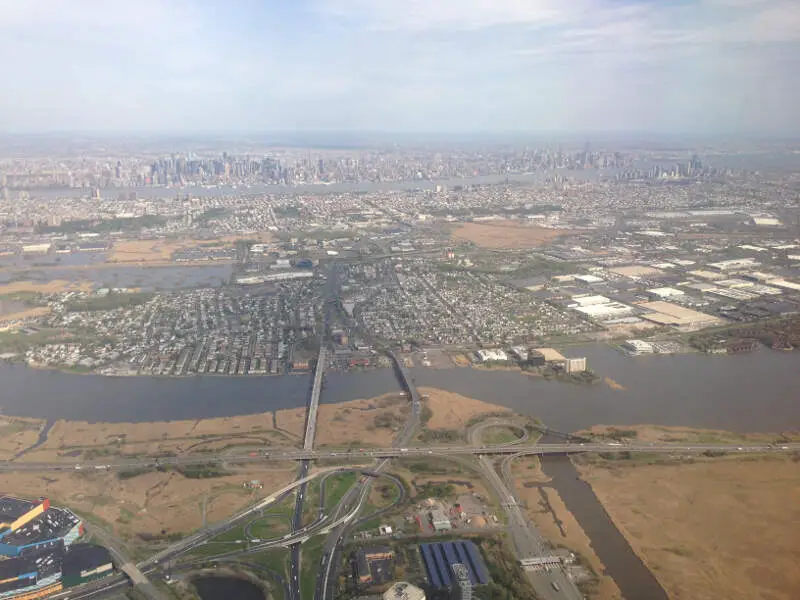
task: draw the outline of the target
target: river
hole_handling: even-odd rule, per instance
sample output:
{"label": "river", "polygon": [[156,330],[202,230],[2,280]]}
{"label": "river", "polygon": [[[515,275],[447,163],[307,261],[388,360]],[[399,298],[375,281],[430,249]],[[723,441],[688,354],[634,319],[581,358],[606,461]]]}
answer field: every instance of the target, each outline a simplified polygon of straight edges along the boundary
{"label": "river", "polygon": [[[800,405],[797,401],[797,388],[800,381],[800,353],[784,353],[762,348],[754,353],[730,356],[685,355],[675,356],[627,357],[602,344],[567,350],[569,356],[586,356],[592,369],[625,387],[621,391],[605,385],[585,386],[533,378],[514,371],[491,371],[469,368],[434,369],[415,367],[411,371],[417,385],[439,388],[497,404],[541,419],[551,427],[563,431],[573,431],[597,424],[625,425],[642,423],[724,429],[734,431],[781,431],[800,427]],[[183,378],[107,377],[31,369],[19,364],[0,363],[0,408],[5,414],[38,418],[120,422],[208,418],[257,413],[305,406],[309,385],[309,375],[249,377],[200,376]],[[373,397],[400,389],[391,369],[327,374],[321,400],[327,404]]]}
{"label": "river", "polygon": [[504,406],[520,413],[540,418],[551,428],[562,431],[575,431],[596,424],[653,424],[721,429],[741,432],[780,431],[800,427],[800,404],[797,400],[797,390],[800,383],[800,353],[783,353],[761,348],[752,353],[731,356],[689,355],[628,357],[603,344],[565,350],[567,356],[587,356],[589,366],[602,377],[609,377],[626,389],[618,390],[603,384],[587,386],[533,378],[518,372],[500,371],[495,372],[469,368],[442,370],[416,368],[412,370],[417,385],[440,388]]}
{"label": "river", "polygon": [[542,469],[552,480],[546,485],[555,489],[590,540],[593,549],[605,567],[607,575],[614,580],[626,600],[668,600],[668,596],[652,573],[631,548],[627,541],[613,523],[589,484],[579,478],[577,470],[567,456],[549,456],[542,459]]}

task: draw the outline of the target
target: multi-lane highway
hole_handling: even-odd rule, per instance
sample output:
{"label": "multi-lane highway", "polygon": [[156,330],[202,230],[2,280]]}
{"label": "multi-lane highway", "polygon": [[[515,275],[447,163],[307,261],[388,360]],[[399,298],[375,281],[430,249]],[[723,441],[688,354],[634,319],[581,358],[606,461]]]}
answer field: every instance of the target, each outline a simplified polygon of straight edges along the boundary
{"label": "multi-lane highway", "polygon": [[450,445],[348,449],[322,449],[310,450],[289,448],[258,453],[254,456],[250,453],[213,453],[153,459],[132,458],[128,459],[116,459],[106,462],[67,461],[45,462],[0,461],[0,471],[19,471],[112,470],[153,469],[207,464],[217,462],[234,465],[286,461],[299,461],[329,459],[337,459],[345,463],[365,458],[395,458],[402,457],[474,455],[507,455],[521,453],[525,455],[568,454],[591,452],[615,453],[624,452],[636,453],[699,454],[706,452],[752,453],[787,453],[800,452],[800,443],[776,444],[743,444],[641,443],[590,442],[546,444],[474,446]]}
{"label": "multi-lane highway", "polygon": [[[321,576],[318,578],[314,596],[316,600],[327,600],[334,597],[340,559],[341,547],[353,523],[346,523],[330,532],[326,540],[320,567]],[[399,381],[408,394],[411,402],[411,412],[404,428],[395,438],[392,448],[399,451],[400,456],[409,450],[405,447],[412,438],[420,422],[421,416],[421,397],[409,372],[401,360],[393,352],[389,351],[388,355],[393,362]],[[359,514],[368,496],[371,486],[371,479],[367,479],[352,487],[345,496],[337,509],[355,501],[354,514]],[[382,473],[390,464],[389,457],[376,457],[381,459],[371,470],[376,473]]]}

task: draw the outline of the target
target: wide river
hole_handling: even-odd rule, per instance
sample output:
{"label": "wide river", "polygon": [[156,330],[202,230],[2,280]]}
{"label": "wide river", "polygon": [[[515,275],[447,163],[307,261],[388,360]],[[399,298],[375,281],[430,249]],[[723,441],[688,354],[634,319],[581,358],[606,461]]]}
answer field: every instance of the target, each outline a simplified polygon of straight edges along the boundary
{"label": "wide river", "polygon": [[[800,383],[800,353],[782,353],[763,348],[751,354],[717,357],[701,355],[627,357],[604,345],[569,349],[569,356],[587,356],[590,365],[599,375],[613,379],[625,389],[614,389],[604,384],[584,386],[532,378],[517,372],[459,368],[443,369],[413,368],[412,373],[417,385],[435,387],[505,406],[521,413],[538,417],[555,430],[572,431],[596,424],[627,424],[646,423],[716,428],[738,431],[777,431],[800,427],[800,403],[797,390]],[[205,418],[257,413],[305,405],[310,381],[309,376],[156,378],[150,377],[102,377],[31,369],[24,366],[0,363],[0,410],[6,414],[39,418],[102,421],[142,421]],[[321,401],[329,403],[372,397],[399,389],[391,369],[357,373],[328,373]]]}

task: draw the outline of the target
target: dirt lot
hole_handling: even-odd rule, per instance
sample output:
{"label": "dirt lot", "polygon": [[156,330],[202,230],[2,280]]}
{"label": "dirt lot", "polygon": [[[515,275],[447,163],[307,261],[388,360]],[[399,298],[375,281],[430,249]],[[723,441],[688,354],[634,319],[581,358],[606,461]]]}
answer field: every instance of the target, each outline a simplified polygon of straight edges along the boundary
{"label": "dirt lot", "polygon": [[21,451],[33,445],[38,439],[39,432],[45,421],[33,419],[14,417],[8,417],[0,416],[0,460],[6,460],[14,456]]}
{"label": "dirt lot", "polygon": [[580,467],[583,476],[590,484],[620,530],[674,600],[725,600],[736,598],[751,600],[795,600],[800,589],[800,487],[800,463],[788,456],[746,459],[710,459],[689,464],[672,464],[645,466]]}
{"label": "dirt lot", "polygon": [[114,244],[108,262],[121,263],[159,263],[170,262],[172,254],[176,251],[192,246],[189,242],[179,242],[163,240],[131,240],[129,241],[120,241]]}
{"label": "dirt lot", "polygon": [[436,388],[424,388],[419,388],[420,394],[427,396],[426,404],[431,410],[433,415],[426,426],[430,429],[464,429],[468,421],[478,415],[486,413],[505,412],[512,416],[511,412],[501,406],[488,403]]}
{"label": "dirt lot", "polygon": [[22,292],[51,293],[56,293],[74,291],[81,291],[85,292],[93,290],[93,283],[86,281],[73,281],[61,279],[57,279],[47,282],[20,281],[4,284],[0,284],[0,295],[7,295]]}
{"label": "dirt lot", "polygon": [[[43,475],[19,473],[0,473],[0,489],[24,497],[48,496],[54,504],[67,506],[83,515],[91,515],[113,529],[116,534],[124,538],[132,539],[139,534],[154,536],[188,532],[202,526],[202,508],[205,501],[207,522],[222,520],[246,505],[293,480],[296,474],[293,464],[281,469],[241,471],[229,476],[205,479],[190,479],[173,472],[151,472],[127,479],[121,479],[115,473],[93,472],[60,473]],[[264,483],[264,489],[254,492],[243,488],[243,482],[257,478]]]}
{"label": "dirt lot", "polygon": [[494,221],[490,223],[468,223],[461,225],[453,231],[452,236],[457,240],[468,241],[482,247],[496,249],[522,249],[541,246],[559,237],[570,233],[565,230],[557,230],[525,225],[515,221]]}
{"label": "dirt lot", "polygon": [[267,232],[238,236],[227,236],[214,240],[195,240],[191,239],[173,240],[158,239],[154,240],[132,240],[120,241],[114,244],[108,262],[115,263],[175,264],[180,265],[193,263],[172,263],[171,258],[173,253],[180,250],[202,246],[209,248],[230,248],[238,241],[245,240],[263,242],[268,242],[272,240],[272,235]]}
{"label": "dirt lot", "polygon": [[[621,600],[621,593],[613,579],[605,575],[605,567],[595,553],[587,536],[567,508],[556,490],[545,485],[550,480],[542,471],[537,457],[529,457],[515,461],[512,468],[517,494],[525,504],[528,515],[546,538],[555,544],[566,547],[583,557],[598,576],[598,580],[590,597],[594,600]],[[532,484],[538,487],[525,487]]]}

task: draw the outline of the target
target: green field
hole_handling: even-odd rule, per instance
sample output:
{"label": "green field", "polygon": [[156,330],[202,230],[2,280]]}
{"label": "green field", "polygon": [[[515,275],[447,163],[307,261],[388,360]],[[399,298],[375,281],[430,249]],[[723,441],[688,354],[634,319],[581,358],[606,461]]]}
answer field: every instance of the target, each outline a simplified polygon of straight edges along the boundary
{"label": "green field", "polygon": [[325,499],[324,508],[327,513],[336,506],[351,487],[355,484],[358,479],[358,472],[344,472],[328,477],[325,482]]}

